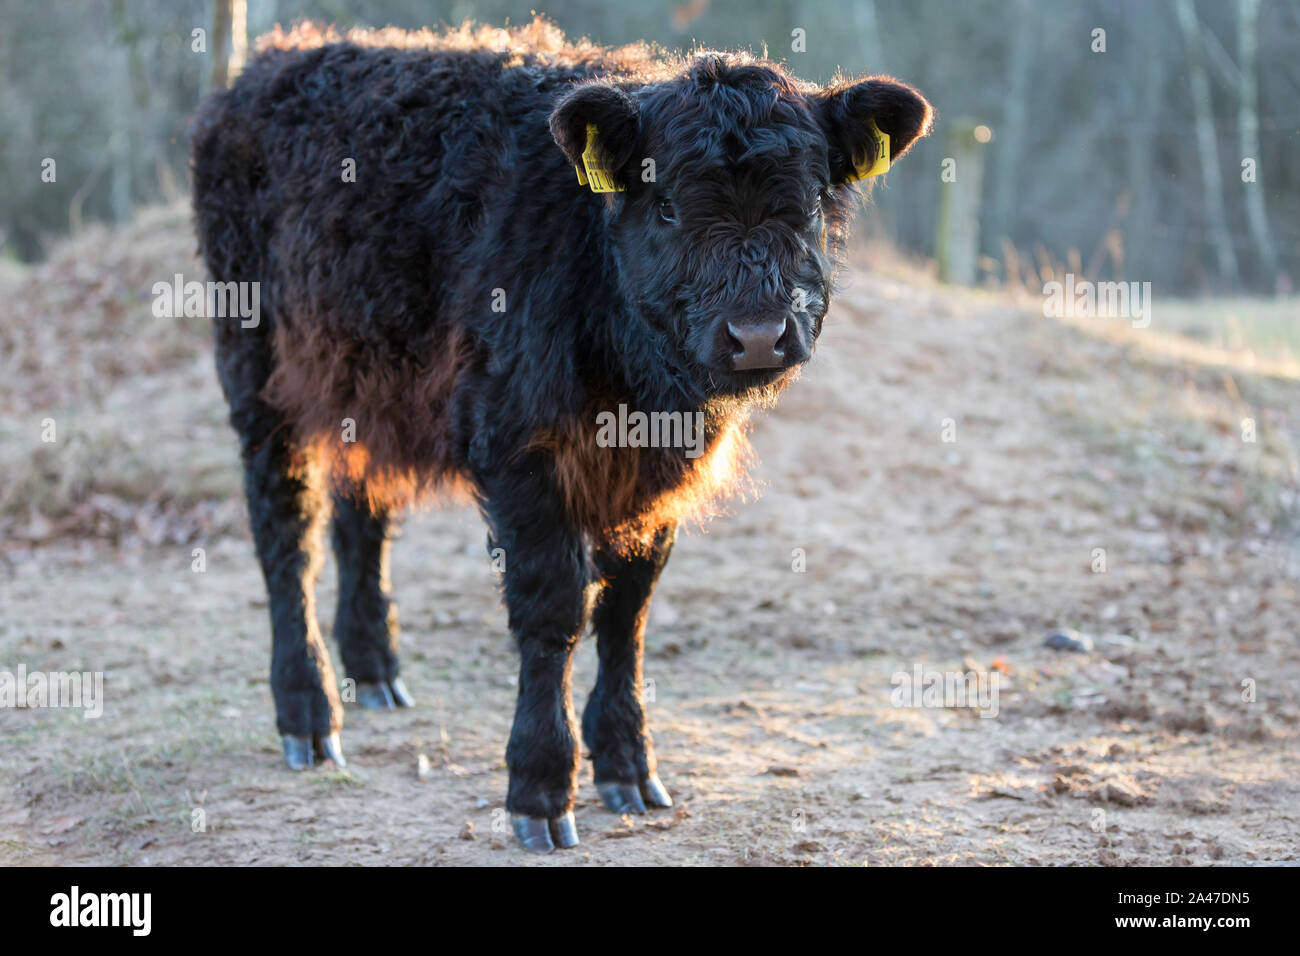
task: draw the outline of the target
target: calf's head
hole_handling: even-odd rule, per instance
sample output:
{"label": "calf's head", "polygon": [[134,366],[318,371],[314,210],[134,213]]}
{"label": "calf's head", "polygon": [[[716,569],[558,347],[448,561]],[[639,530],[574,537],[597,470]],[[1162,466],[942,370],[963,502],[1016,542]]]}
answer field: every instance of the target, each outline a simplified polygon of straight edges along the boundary
{"label": "calf's head", "polygon": [[643,85],[599,79],[576,87],[559,101],[550,118],[552,135],[572,163],[583,171],[585,151],[607,186],[614,255],[623,294],[659,341],[658,353],[672,357],[677,374],[702,394],[740,394],[779,382],[809,358],[828,306],[832,265],[857,194],[851,185],[867,168],[880,169],[885,147],[892,162],[930,129],[931,107],[914,89],[883,76],[821,89],[789,76],[777,66],[742,55],[708,53],[697,56],[680,75]]}

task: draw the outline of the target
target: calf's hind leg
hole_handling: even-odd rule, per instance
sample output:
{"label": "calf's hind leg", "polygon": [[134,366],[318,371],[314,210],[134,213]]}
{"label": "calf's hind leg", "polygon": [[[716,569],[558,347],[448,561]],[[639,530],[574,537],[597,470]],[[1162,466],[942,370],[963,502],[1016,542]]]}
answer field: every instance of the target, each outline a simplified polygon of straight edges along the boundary
{"label": "calf's hind leg", "polygon": [[593,557],[604,586],[592,617],[598,648],[598,676],[582,718],[583,739],[592,757],[596,785],[606,808],[616,813],[645,813],[648,807],[670,807],[673,801],[658,776],[652,740],[645,721],[642,684],[642,658],[646,618],[651,594],[671,551],[676,528],[663,528],[644,552],[625,554],[607,544],[596,546]]}
{"label": "calf's hind leg", "polygon": [[272,628],[271,686],[286,763],[295,771],[310,768],[318,757],[345,766],[340,737],[343,715],[330,657],[319,630],[315,606],[315,583],[321,564],[320,542],[325,506],[319,473],[314,463],[299,460],[274,426],[241,434],[250,522],[267,589]]}
{"label": "calf's hind leg", "polygon": [[388,514],[374,511],[363,498],[336,491],[332,521],[332,541],[338,567],[339,591],[334,633],[339,645],[346,676],[356,682],[356,704],[368,709],[388,709],[414,706],[414,701],[399,676],[397,608],[392,599],[389,569],[389,551],[394,522]]}

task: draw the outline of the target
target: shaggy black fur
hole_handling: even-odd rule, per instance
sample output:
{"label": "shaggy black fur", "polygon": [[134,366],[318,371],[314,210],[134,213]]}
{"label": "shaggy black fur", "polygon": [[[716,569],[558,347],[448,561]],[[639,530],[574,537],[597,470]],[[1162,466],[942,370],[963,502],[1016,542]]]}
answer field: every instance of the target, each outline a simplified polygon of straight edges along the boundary
{"label": "shaggy black fur", "polygon": [[[834,259],[858,191],[845,180],[876,148],[871,122],[889,135],[894,159],[929,129],[930,106],[909,87],[881,76],[818,90],[773,63],[742,54],[701,53],[683,61],[659,58],[642,46],[613,50],[566,43],[553,27],[536,22],[511,31],[465,28],[439,35],[386,32],[335,37],[308,26],[273,36],[233,86],[202,104],[193,126],[194,203],[202,252],[214,280],[260,282],[262,323],[216,322],[217,366],[241,443],[253,534],[269,592],[273,635],[272,684],[280,733],[330,755],[343,718],[339,692],[316,621],[313,590],[330,495],[341,592],[335,627],[347,676],[400,704],[395,608],[389,596],[387,560],[391,514],[423,493],[465,488],[474,496],[505,559],[503,591],[521,662],[516,716],[508,747],[509,810],[524,821],[521,837],[532,850],[569,842],[579,754],[569,690],[570,654],[589,620],[597,636],[601,671],[581,724],[603,795],[613,810],[667,804],[641,706],[641,651],[647,602],[668,555],[677,521],[735,484],[747,410],[772,399],[810,356],[828,305]],[[702,413],[707,449],[698,459],[680,449],[597,447],[596,415],[621,404],[640,411]],[[597,196],[577,181],[589,123],[598,127],[597,153],[624,191]],[[736,367],[739,344],[772,328],[771,367]]]}

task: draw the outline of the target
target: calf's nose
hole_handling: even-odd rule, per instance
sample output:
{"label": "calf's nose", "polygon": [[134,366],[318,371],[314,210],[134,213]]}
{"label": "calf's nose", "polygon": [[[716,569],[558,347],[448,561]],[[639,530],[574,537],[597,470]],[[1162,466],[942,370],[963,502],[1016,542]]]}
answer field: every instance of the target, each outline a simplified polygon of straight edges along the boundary
{"label": "calf's nose", "polygon": [[787,319],[783,318],[758,324],[739,324],[728,321],[726,327],[732,351],[732,370],[778,368],[784,365]]}

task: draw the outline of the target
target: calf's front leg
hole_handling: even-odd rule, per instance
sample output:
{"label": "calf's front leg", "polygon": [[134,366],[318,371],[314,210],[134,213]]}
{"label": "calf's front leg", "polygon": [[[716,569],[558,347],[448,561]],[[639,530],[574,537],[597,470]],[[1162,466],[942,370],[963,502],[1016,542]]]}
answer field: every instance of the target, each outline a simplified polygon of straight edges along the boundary
{"label": "calf's front leg", "polygon": [[578,844],[573,810],[579,754],[570,689],[571,657],[586,624],[592,580],[582,536],[572,525],[540,466],[483,482],[487,491],[485,509],[491,531],[491,547],[504,549],[503,586],[510,630],[521,654],[516,712],[506,754],[509,773],[507,804],[516,837],[527,851],[542,852]]}
{"label": "calf's front leg", "polygon": [[651,594],[671,551],[676,527],[662,528],[646,549],[626,554],[611,543],[598,543],[594,551],[594,562],[603,586],[592,618],[597,639],[599,664],[596,684],[584,710],[582,725],[584,741],[592,757],[596,787],[606,808],[616,813],[645,813],[648,807],[671,807],[672,799],[658,776],[652,740],[646,725],[643,697],[642,661],[646,620]]}

